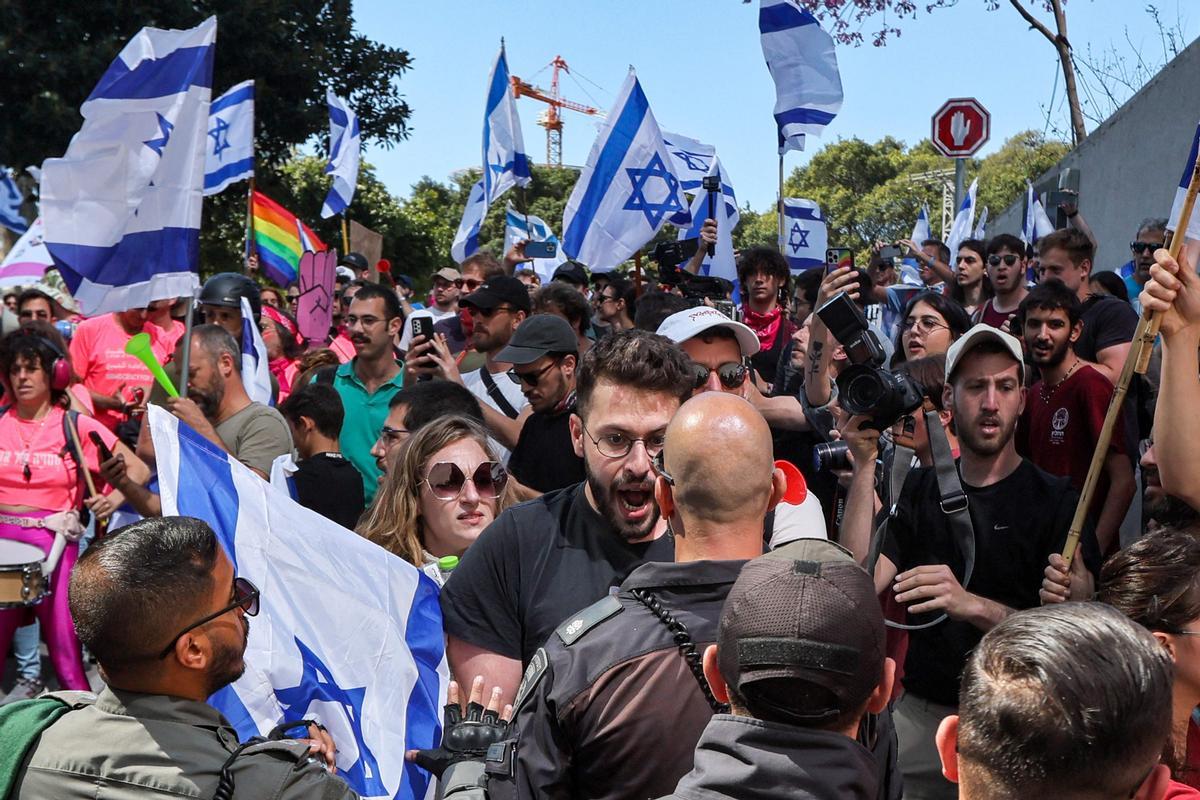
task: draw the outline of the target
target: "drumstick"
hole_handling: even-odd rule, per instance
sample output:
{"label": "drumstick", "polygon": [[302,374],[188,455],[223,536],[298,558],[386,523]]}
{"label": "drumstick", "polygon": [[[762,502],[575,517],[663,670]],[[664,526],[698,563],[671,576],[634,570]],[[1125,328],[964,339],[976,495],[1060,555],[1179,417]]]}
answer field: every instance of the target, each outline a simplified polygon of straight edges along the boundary
{"label": "drumstick", "polygon": [[[1131,347],[1113,392],[1072,521],[1062,555],[1068,569],[1076,551],[1090,504],[1108,452],[1116,420],[1121,412],[1133,373],[1145,374],[1162,319],[1162,311],[1141,316],[1134,336]],[[1200,187],[1200,160],[1197,161],[1190,179],[1185,197],[1168,252],[1172,259],[1178,259],[1183,246],[1187,229]]]}
{"label": "drumstick", "polygon": [[[67,421],[67,429],[76,451],[79,455],[80,459],[79,469],[82,471],[87,488],[90,496],[97,496],[100,494],[96,489],[92,478],[87,468],[82,448],[75,423],[68,414]],[[97,522],[102,523],[107,520],[107,516],[103,516],[97,515]]]}

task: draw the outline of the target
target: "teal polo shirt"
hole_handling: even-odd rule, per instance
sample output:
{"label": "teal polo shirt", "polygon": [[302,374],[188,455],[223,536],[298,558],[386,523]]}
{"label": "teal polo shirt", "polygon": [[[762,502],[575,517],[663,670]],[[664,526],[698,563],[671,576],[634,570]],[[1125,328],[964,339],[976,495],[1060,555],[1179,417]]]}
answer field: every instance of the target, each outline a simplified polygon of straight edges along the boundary
{"label": "teal polo shirt", "polygon": [[369,506],[376,492],[378,479],[381,473],[370,451],[378,437],[386,419],[390,400],[401,389],[403,382],[402,371],[371,394],[354,372],[354,359],[341,365],[335,374],[334,385],[343,402],[344,416],[339,442],[342,453],[363,476],[365,503]]}

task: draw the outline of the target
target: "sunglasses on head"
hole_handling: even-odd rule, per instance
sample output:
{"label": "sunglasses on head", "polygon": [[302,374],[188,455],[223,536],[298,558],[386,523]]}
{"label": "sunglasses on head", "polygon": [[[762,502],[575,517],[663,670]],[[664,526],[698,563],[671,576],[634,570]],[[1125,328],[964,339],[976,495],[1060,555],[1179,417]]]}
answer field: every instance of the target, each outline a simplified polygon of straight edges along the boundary
{"label": "sunglasses on head", "polygon": [[442,500],[455,500],[460,496],[468,480],[472,483],[480,497],[486,499],[497,499],[505,488],[508,477],[506,470],[499,462],[485,461],[480,463],[469,478],[458,465],[452,462],[437,462],[431,467],[425,480],[434,496]]}
{"label": "sunglasses on head", "polygon": [[1014,266],[1020,257],[1014,254],[1006,254],[1004,255],[993,255],[988,257],[988,264],[994,267],[1000,265],[1001,261],[1007,266]]}
{"label": "sunglasses on head", "polygon": [[1139,255],[1148,251],[1153,252],[1157,249],[1163,247],[1164,245],[1157,243],[1137,241],[1130,242],[1130,250]]}
{"label": "sunglasses on head", "polygon": [[715,372],[724,388],[736,389],[742,386],[747,374],[747,366],[742,362],[727,362],[719,365],[714,369],[701,364],[693,363],[693,388],[698,389],[704,386],[708,381],[710,373]]}

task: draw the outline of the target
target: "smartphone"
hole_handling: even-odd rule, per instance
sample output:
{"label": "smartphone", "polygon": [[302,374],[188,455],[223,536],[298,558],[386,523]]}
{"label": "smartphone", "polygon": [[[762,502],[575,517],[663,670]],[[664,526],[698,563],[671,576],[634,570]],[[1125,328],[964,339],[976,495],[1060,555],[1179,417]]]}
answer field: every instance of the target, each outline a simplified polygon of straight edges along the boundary
{"label": "smartphone", "polygon": [[530,258],[554,258],[557,254],[557,244],[553,242],[535,242],[531,241],[526,244],[524,250],[525,255]]}
{"label": "smartphone", "polygon": [[113,458],[113,454],[103,441],[97,432],[93,431],[89,433],[89,438],[96,447],[99,453],[101,462],[107,461]]}
{"label": "smartphone", "polygon": [[899,247],[891,245],[881,248],[878,254],[878,260],[885,262],[893,262],[901,257],[901,252]]}
{"label": "smartphone", "polygon": [[411,321],[412,337],[421,336],[425,337],[426,341],[432,341],[434,334],[434,322],[432,318],[428,316],[423,315],[413,317]]}
{"label": "smartphone", "polygon": [[826,249],[826,264],[825,273],[826,275],[838,269],[845,267],[849,267],[853,269],[855,265],[853,252],[850,248],[838,247],[835,247]]}

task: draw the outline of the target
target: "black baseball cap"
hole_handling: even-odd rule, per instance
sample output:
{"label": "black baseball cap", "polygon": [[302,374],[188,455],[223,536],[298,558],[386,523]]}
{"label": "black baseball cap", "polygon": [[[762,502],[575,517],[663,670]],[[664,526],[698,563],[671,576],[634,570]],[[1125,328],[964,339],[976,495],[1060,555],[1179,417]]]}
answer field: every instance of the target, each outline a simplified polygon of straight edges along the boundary
{"label": "black baseball cap", "polygon": [[485,311],[493,309],[502,304],[507,303],[528,314],[531,310],[531,299],[527,288],[520,280],[514,277],[504,275],[490,278],[482,284],[475,291],[459,299],[460,308],[472,306]]}
{"label": "black baseball cap", "polygon": [[[845,549],[824,539],[801,539],[754,559],[744,567],[725,602],[718,631],[718,665],[725,682],[756,718],[808,726],[828,724],[863,707],[881,679],[885,658],[885,625],[872,578]],[[787,701],[796,694],[771,690],[778,679],[803,682],[826,691],[809,694],[815,698],[806,708]]]}
{"label": "black baseball cap", "polygon": [[570,325],[562,318],[552,314],[544,313],[534,315],[520,323],[507,346],[496,355],[497,361],[521,365],[529,364],[550,353],[567,353],[576,354],[578,350],[578,340]]}
{"label": "black baseball cap", "polygon": [[364,272],[368,270],[369,266],[365,257],[360,253],[351,251],[345,254],[340,260],[338,265],[349,267],[357,272]]}
{"label": "black baseball cap", "polygon": [[572,284],[581,287],[588,285],[588,277],[583,265],[575,261],[567,261],[558,267],[553,274],[552,280],[561,280]]}
{"label": "black baseball cap", "polygon": [[413,281],[410,275],[399,273],[394,276],[396,284],[401,284],[410,289],[413,287]]}

